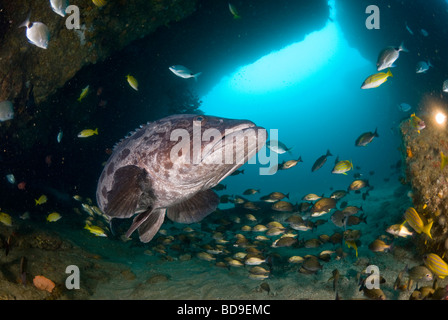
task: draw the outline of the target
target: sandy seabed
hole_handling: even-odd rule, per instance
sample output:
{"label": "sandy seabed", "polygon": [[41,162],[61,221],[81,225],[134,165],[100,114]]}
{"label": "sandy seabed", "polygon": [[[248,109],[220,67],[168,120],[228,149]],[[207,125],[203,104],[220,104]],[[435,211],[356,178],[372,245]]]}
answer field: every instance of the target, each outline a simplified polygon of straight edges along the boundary
{"label": "sandy seabed", "polygon": [[[124,242],[118,239],[95,237],[78,226],[74,228],[72,224],[48,224],[18,219],[13,215],[14,221],[20,225],[15,232],[9,255],[0,255],[0,300],[81,299],[106,300],[112,299],[153,300],[293,300],[300,299],[323,300],[334,300],[336,296],[331,278],[333,270],[339,270],[338,299],[362,299],[366,298],[359,289],[358,278],[369,265],[375,265],[385,280],[380,286],[388,300],[408,300],[415,286],[409,290],[394,290],[394,283],[398,275],[406,266],[411,267],[422,264],[421,255],[415,251],[412,238],[393,238],[384,231],[392,224],[401,223],[404,210],[411,205],[406,188],[398,184],[390,183],[381,188],[370,191],[370,196],[364,201],[359,194],[351,194],[344,198],[351,205],[362,205],[367,218],[367,224],[362,223],[349,228],[362,230],[358,259],[354,250],[349,248],[343,243],[336,245],[326,243],[315,249],[297,248],[271,248],[269,244],[264,249],[275,255],[269,277],[263,280],[255,280],[248,277],[251,266],[227,267],[215,266],[217,261],[224,261],[224,255],[216,255],[216,261],[204,261],[195,256],[203,243],[182,245],[174,251],[167,248],[166,253],[156,250],[157,238],[153,244],[142,244],[135,240]],[[344,256],[339,258],[334,254],[329,262],[321,261],[322,269],[313,274],[299,273],[300,264],[289,264],[286,259],[293,255],[305,256],[309,254],[315,255],[324,250],[335,250],[339,245],[343,248]],[[297,232],[299,239],[308,239],[342,230],[329,221],[314,231]],[[70,265],[75,265],[80,269],[79,278],[80,289],[66,289],[65,282],[68,276],[65,268]],[[56,287],[52,293],[39,290],[31,284],[35,275],[43,275],[55,282]],[[212,220],[189,226],[205,240],[216,227],[216,216]],[[393,244],[393,251],[374,253],[368,249],[369,243],[381,236],[385,236],[385,241]],[[27,258],[27,285],[22,285],[20,278],[20,261],[23,256]],[[232,233],[241,233],[242,221],[238,226],[231,224],[226,234],[229,239]],[[0,234],[5,239],[11,232],[11,228],[1,225]],[[168,230],[181,226],[169,222],[162,227]],[[230,240],[228,246],[233,252],[244,251],[244,248],[235,248]],[[431,286],[433,282],[420,282],[419,286]],[[331,212],[319,218],[330,220]],[[278,220],[284,220],[286,214],[278,214]],[[440,280],[439,286],[447,285],[447,280]],[[401,283],[406,283],[408,278],[406,272]],[[276,218],[275,213],[268,218]]]}

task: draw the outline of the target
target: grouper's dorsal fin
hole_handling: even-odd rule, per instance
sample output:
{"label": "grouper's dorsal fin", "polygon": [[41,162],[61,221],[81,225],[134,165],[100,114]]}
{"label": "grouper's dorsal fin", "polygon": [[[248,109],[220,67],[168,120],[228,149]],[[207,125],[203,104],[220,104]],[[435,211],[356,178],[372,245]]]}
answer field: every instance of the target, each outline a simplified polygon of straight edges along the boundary
{"label": "grouper's dorsal fin", "polygon": [[129,132],[125,137],[121,139],[116,143],[114,145],[112,148],[112,150],[118,149],[117,148],[121,143],[135,134],[141,130],[144,130],[146,126],[147,126],[153,123],[152,122],[148,122],[144,125],[141,125],[133,131]]}
{"label": "grouper's dorsal fin", "polygon": [[219,197],[213,190],[209,189],[209,190],[202,191],[196,194],[192,197],[187,200],[181,202],[166,209],[168,218],[175,222],[187,224],[190,223],[194,223],[200,221],[215,210],[219,203]]}
{"label": "grouper's dorsal fin", "polygon": [[129,218],[135,213],[141,196],[143,192],[150,189],[150,180],[145,170],[136,166],[130,165],[115,170],[112,188],[107,194],[107,204],[105,208],[105,214],[111,217],[124,218]]}

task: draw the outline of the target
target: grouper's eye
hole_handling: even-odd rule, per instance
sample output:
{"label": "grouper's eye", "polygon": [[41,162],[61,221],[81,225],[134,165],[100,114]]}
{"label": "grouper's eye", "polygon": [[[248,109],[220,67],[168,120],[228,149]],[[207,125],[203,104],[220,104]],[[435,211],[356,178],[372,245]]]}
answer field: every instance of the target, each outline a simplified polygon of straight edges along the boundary
{"label": "grouper's eye", "polygon": [[205,122],[205,117],[201,116],[197,116],[194,120],[196,122],[201,122],[201,124]]}

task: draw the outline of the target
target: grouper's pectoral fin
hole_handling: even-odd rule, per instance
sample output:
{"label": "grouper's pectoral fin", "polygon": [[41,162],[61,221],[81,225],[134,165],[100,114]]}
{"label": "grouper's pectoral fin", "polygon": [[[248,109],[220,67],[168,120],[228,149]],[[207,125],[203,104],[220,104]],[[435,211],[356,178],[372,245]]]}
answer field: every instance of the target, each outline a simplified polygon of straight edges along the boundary
{"label": "grouper's pectoral fin", "polygon": [[115,173],[112,188],[107,195],[107,204],[105,208],[105,214],[111,217],[124,218],[129,218],[135,213],[141,196],[145,190],[149,190],[151,185],[150,180],[145,170],[136,166],[129,165],[124,167],[117,169]]}
{"label": "grouper's pectoral fin", "polygon": [[215,210],[219,203],[219,197],[213,190],[209,189],[209,190],[199,192],[189,199],[167,208],[167,213],[168,218],[175,222],[182,223],[194,223],[200,221]]}
{"label": "grouper's pectoral fin", "polygon": [[152,240],[152,239],[158,231],[163,223],[166,211],[166,209],[154,209],[156,210],[152,211],[148,218],[142,223],[138,229],[139,235],[140,240],[145,243],[146,243]]}
{"label": "grouper's pectoral fin", "polygon": [[146,211],[139,214],[135,217],[131,226],[126,233],[126,237],[130,237],[133,232],[138,228],[140,240],[143,242],[149,242],[159,230],[164,220],[166,209],[159,208],[154,210],[150,209]]}
{"label": "grouper's pectoral fin", "polygon": [[126,233],[126,237],[129,238],[134,231],[138,228],[147,220],[150,215],[152,211],[152,208],[144,212],[138,214],[138,215],[134,217],[132,225],[130,227]]}

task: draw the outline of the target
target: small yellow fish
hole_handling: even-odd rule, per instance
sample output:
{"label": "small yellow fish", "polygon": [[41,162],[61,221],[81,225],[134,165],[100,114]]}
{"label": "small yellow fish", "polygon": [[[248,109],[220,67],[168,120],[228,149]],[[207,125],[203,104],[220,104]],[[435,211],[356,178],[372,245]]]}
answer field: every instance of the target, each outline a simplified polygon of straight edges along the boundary
{"label": "small yellow fish", "polygon": [[138,91],[138,81],[132,76],[128,74],[127,76],[127,80],[129,84],[134,90]]}
{"label": "small yellow fish", "polygon": [[238,13],[238,11],[237,11],[235,6],[233,4],[229,3],[229,9],[235,20],[236,19],[241,19],[241,17]]}
{"label": "small yellow fish", "polygon": [[202,260],[209,261],[213,261],[217,259],[214,257],[210,253],[204,252],[198,252],[197,255],[198,258]]}
{"label": "small yellow fish", "polygon": [[424,129],[426,126],[425,122],[421,119],[415,115],[415,113],[414,112],[411,116],[409,121],[410,121],[411,126],[412,126],[417,129],[417,132],[420,133],[420,131]]}
{"label": "small yellow fish", "polygon": [[47,216],[46,221],[51,222],[55,222],[59,220],[62,216],[58,213],[56,212],[52,212],[54,213],[51,213]]}
{"label": "small yellow fish", "polygon": [[250,257],[246,259],[244,263],[247,265],[259,265],[267,261],[265,260],[267,259],[263,259],[256,257]]}
{"label": "small yellow fish", "polygon": [[86,203],[82,203],[82,209],[91,216],[94,216],[94,212],[92,208],[87,204]]}
{"label": "small yellow fish", "polygon": [[47,202],[47,200],[48,200],[46,195],[42,195],[37,199],[35,199],[35,203],[36,207],[37,205],[41,205]]}
{"label": "small yellow fish", "polygon": [[355,180],[349,185],[348,190],[350,191],[354,191],[359,190],[368,186],[368,181],[366,180],[359,179]]}
{"label": "small yellow fish", "polygon": [[357,258],[358,256],[358,252],[356,242],[353,240],[345,240],[345,242],[348,248],[349,248],[353,247],[351,248],[355,249],[356,255]]}
{"label": "small yellow fish", "polygon": [[332,173],[337,174],[342,174],[347,175],[347,173],[346,172],[351,170],[352,168],[353,170],[353,165],[352,161],[348,160],[342,160],[335,164]]}
{"label": "small yellow fish", "polygon": [[374,252],[382,252],[387,251],[385,250],[391,251],[392,247],[392,245],[388,245],[383,241],[379,239],[377,239],[375,240],[369,244],[369,249]]}
{"label": "small yellow fish", "polygon": [[107,1],[103,0],[92,0],[93,4],[98,7],[100,8],[106,5],[107,3]]}
{"label": "small yellow fish", "polygon": [[232,256],[236,259],[242,260],[246,258],[245,257],[247,256],[247,253],[245,252],[237,252]]}
{"label": "small yellow fish", "polygon": [[249,276],[250,279],[257,280],[264,280],[268,278],[269,276],[269,274],[254,274],[250,273]]}
{"label": "small yellow fish", "polygon": [[87,85],[82,91],[80,95],[77,100],[79,102],[81,102],[83,98],[84,99],[86,97],[89,91],[89,85]]}
{"label": "small yellow fish", "polygon": [[431,253],[427,254],[425,254],[423,258],[424,262],[429,269],[436,275],[440,278],[443,279],[447,276],[448,276],[448,264],[440,257],[437,254]]}
{"label": "small yellow fish", "polygon": [[364,82],[361,87],[361,89],[369,89],[378,87],[382,84],[387,81],[388,77],[393,77],[392,72],[391,74],[390,68],[387,73],[382,72],[374,74],[368,77]]}
{"label": "small yellow fish", "polygon": [[254,215],[250,214],[246,214],[246,219],[250,220],[248,221],[253,221],[253,222],[257,221],[256,217]]}
{"label": "small yellow fish", "polygon": [[313,201],[321,199],[322,197],[315,194],[309,193],[311,194],[308,194],[302,197],[302,200],[311,201]]}
{"label": "small yellow fish", "polygon": [[78,138],[86,138],[95,135],[95,134],[98,135],[98,128],[94,129],[96,130],[91,129],[87,129],[83,130],[78,134]]}
{"label": "small yellow fish", "polygon": [[262,235],[259,235],[255,237],[255,240],[262,241],[267,241],[270,239],[268,238],[267,237]]}
{"label": "small yellow fish", "polygon": [[279,228],[283,229],[285,228],[280,222],[276,221],[272,221],[268,223],[267,226],[269,228]]}
{"label": "small yellow fish", "polygon": [[290,169],[291,168],[295,166],[300,162],[303,162],[302,157],[301,159],[301,155],[297,160],[293,159],[293,160],[284,161],[283,163],[279,165],[279,169],[282,170]]}
{"label": "small yellow fish", "polygon": [[101,228],[97,226],[91,225],[88,223],[87,222],[84,228],[85,229],[86,229],[90,232],[96,236],[107,237],[107,236],[104,230]]}
{"label": "small yellow fish", "polygon": [[304,258],[300,256],[291,256],[288,260],[289,263],[302,263],[304,260]]}
{"label": "small yellow fish", "polygon": [[406,222],[418,233],[422,233],[422,232],[426,234],[432,239],[431,233],[430,232],[434,221],[431,221],[425,225],[423,221],[418,213],[413,207],[409,207],[406,211],[404,215],[405,220],[402,224]]}
{"label": "small yellow fish", "polygon": [[7,226],[12,226],[12,220],[11,216],[6,213],[2,212],[0,212],[0,222]]}
{"label": "small yellow fish", "polygon": [[442,151],[440,152],[441,158],[441,169],[442,171],[448,162],[448,157],[444,155]]}
{"label": "small yellow fish", "polygon": [[228,258],[227,263],[229,266],[237,267],[244,266],[244,264],[238,260],[234,259],[229,259]]}
{"label": "small yellow fish", "polygon": [[260,224],[257,225],[255,225],[252,229],[252,231],[257,232],[263,232],[269,229],[265,226]]}

